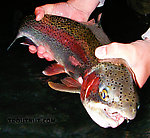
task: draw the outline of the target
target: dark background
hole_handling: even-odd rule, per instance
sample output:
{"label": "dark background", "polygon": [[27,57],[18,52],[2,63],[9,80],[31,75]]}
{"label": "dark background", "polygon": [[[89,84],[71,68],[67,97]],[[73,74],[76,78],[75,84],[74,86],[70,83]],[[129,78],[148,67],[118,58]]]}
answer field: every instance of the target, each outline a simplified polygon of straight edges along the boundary
{"label": "dark background", "polygon": [[[0,25],[0,75],[0,136],[6,137],[7,136],[15,137],[19,136],[30,137],[41,137],[39,136],[48,137],[102,137],[150,137],[150,96],[149,79],[140,92],[141,107],[135,119],[129,123],[124,122],[122,125],[115,129],[110,128],[106,129],[100,127],[92,121],[82,105],[79,94],[68,94],[54,91],[48,87],[47,82],[50,79],[55,79],[55,77],[50,78],[46,77],[41,73],[44,68],[50,64],[50,63],[43,59],[39,59],[36,55],[30,54],[27,47],[18,44],[9,51],[6,50],[15,37],[22,18],[29,14],[33,14],[35,7],[49,3],[58,2],[53,0],[45,1],[35,0],[37,1],[30,0],[23,0],[16,3],[6,2],[1,4]],[[125,42],[132,42],[138,39],[142,39],[139,37],[147,30],[148,26],[145,22],[143,17],[138,15],[138,14],[128,7],[125,0],[106,0],[104,8],[97,8],[90,18],[92,18],[97,16],[99,12],[103,12],[101,23],[105,31],[112,41],[127,43]],[[7,122],[9,118],[19,118],[40,118],[51,119],[51,122],[43,123],[15,123]],[[59,74],[57,77],[62,77]]]}

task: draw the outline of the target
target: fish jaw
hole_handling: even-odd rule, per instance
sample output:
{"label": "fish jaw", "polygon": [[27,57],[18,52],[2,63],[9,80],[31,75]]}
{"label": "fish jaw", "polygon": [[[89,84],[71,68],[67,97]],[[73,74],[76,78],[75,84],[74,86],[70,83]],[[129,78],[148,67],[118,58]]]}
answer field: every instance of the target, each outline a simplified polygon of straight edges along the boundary
{"label": "fish jaw", "polygon": [[109,107],[106,106],[100,103],[96,103],[92,102],[84,101],[83,104],[86,110],[94,122],[95,122],[100,126],[104,128],[106,128],[110,127],[115,128],[117,127],[124,122],[125,118],[126,119],[128,118],[124,117],[118,112],[114,110],[114,112],[111,108],[109,111]]}

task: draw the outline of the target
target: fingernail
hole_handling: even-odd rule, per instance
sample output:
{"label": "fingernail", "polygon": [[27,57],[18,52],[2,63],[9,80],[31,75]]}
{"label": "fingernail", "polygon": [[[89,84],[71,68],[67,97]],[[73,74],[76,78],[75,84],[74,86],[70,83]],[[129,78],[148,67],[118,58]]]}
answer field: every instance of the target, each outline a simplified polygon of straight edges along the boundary
{"label": "fingernail", "polygon": [[39,21],[40,19],[40,14],[38,14],[40,13],[36,14],[36,21]]}
{"label": "fingernail", "polygon": [[44,54],[46,50],[45,49],[43,46],[38,46],[38,53],[43,54]]}
{"label": "fingernail", "polygon": [[48,61],[53,61],[54,60],[53,55],[52,57],[49,53],[45,52],[43,55],[44,58]]}
{"label": "fingernail", "polygon": [[29,47],[29,51],[33,54],[37,52],[37,50],[35,46],[30,45]]}
{"label": "fingernail", "polygon": [[106,58],[106,46],[102,46],[97,48],[96,48],[95,52],[95,56],[100,59]]}
{"label": "fingernail", "polygon": [[41,58],[45,58],[42,56],[44,55],[38,52],[37,53],[38,57]]}
{"label": "fingernail", "polygon": [[40,19],[40,11],[38,9],[35,13],[36,17],[36,21],[39,21]]}

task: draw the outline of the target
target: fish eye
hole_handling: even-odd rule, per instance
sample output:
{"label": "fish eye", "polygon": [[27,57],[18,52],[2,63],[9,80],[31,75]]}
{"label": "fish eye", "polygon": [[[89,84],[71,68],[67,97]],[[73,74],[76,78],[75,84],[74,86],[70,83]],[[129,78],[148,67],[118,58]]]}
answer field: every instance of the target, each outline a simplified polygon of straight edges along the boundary
{"label": "fish eye", "polygon": [[106,89],[104,88],[103,90],[99,92],[100,98],[105,101],[107,101],[108,97],[108,93]]}

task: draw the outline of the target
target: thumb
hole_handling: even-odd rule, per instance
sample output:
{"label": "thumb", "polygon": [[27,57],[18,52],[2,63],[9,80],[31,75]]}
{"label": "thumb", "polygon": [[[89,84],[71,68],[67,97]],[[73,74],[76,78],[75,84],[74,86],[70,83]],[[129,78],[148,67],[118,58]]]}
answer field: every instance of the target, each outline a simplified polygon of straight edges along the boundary
{"label": "thumb", "polygon": [[36,21],[40,21],[44,16],[45,12],[43,8],[42,7],[38,7],[35,9]]}
{"label": "thumb", "polygon": [[102,46],[101,46],[97,48],[96,48],[95,52],[95,56],[100,59],[111,58],[122,58],[126,60],[128,63],[128,61],[130,58],[132,50],[131,49],[131,45],[127,44],[117,43],[115,42],[110,44]]}
{"label": "thumb", "polygon": [[52,14],[53,10],[54,4],[47,4],[36,8],[35,10],[36,20],[37,21],[41,20],[44,16],[44,14]]}

